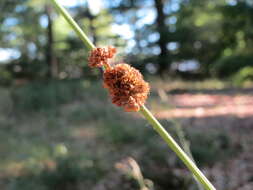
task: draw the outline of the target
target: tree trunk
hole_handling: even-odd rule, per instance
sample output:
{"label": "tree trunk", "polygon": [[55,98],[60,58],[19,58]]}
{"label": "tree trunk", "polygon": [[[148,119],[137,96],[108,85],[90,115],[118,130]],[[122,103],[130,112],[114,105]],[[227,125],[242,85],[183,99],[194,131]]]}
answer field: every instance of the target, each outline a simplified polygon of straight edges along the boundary
{"label": "tree trunk", "polygon": [[92,14],[88,8],[88,16],[90,23],[90,31],[93,39],[92,41],[95,46],[97,45],[97,41],[98,41],[96,33],[95,22],[96,17],[97,16],[93,15]]}
{"label": "tree trunk", "polygon": [[154,0],[157,14],[156,22],[157,24],[157,30],[160,36],[158,43],[159,46],[161,51],[158,58],[159,68],[158,72],[162,75],[165,74],[166,71],[168,71],[169,59],[167,48],[167,40],[168,42],[166,35],[167,37],[167,30],[165,22],[166,16],[163,10],[164,8],[164,4],[163,0]]}
{"label": "tree trunk", "polygon": [[54,55],[53,42],[54,44],[53,27],[53,22],[51,16],[52,8],[50,5],[46,5],[45,7],[45,11],[47,16],[48,25],[47,26],[47,41],[46,56],[46,60],[48,67],[47,77],[52,78],[53,78],[57,77],[58,73],[58,65],[56,59]]}

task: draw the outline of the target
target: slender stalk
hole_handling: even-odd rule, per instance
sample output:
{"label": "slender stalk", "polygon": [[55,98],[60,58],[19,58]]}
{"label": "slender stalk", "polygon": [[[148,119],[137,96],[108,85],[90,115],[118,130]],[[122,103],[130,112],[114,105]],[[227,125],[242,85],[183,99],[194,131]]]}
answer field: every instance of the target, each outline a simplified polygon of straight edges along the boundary
{"label": "slender stalk", "polygon": [[[180,145],[181,143],[181,146],[184,151],[194,163],[195,165],[196,163],[192,155],[190,148],[190,143],[186,140],[184,132],[181,126],[177,120],[173,120],[172,118],[171,122],[174,124],[175,128],[175,131],[179,139]],[[194,174],[192,174],[194,179],[196,182],[199,190],[203,190],[204,189],[201,184],[198,180]]]}
{"label": "slender stalk", "polygon": [[78,25],[73,19],[63,6],[60,5],[57,1],[58,0],[52,0],[52,1],[57,9],[66,20],[71,26],[72,27],[79,37],[84,43],[88,49],[92,49],[96,47],[93,44],[82,30]]}
{"label": "slender stalk", "polygon": [[[158,133],[168,145],[177,155],[189,169],[196,177],[200,182],[206,190],[215,190],[215,188],[204,175],[198,168],[194,163],[180,147],[176,142],[167,132],[151,113],[145,106],[141,106],[140,112],[149,122]],[[78,35],[82,41],[83,41],[87,48],[91,50],[91,49],[96,48],[95,47],[85,34],[80,28],[77,24],[68,13],[56,0],[52,0],[52,1],[58,10],[63,16],[66,20],[71,26]]]}
{"label": "slender stalk", "polygon": [[180,147],[172,137],[163,127],[152,114],[145,106],[142,106],[140,111],[142,114],[149,122],[158,133],[168,145],[177,155],[184,163],[188,168],[196,177],[201,183],[206,190],[215,190],[215,188],[204,175],[198,168],[194,163]]}

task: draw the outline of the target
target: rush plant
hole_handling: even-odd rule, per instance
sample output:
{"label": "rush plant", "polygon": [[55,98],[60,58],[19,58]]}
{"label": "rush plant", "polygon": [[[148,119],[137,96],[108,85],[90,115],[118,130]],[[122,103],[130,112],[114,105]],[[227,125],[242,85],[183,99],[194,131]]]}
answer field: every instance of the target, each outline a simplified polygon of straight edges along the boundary
{"label": "rush plant", "polygon": [[63,16],[83,42],[86,47],[90,50],[90,55],[88,59],[89,65],[91,67],[102,67],[103,71],[104,87],[108,89],[110,95],[113,103],[118,106],[123,107],[125,111],[132,111],[137,112],[143,115],[147,121],[151,124],[153,128],[162,138],[167,144],[176,154],[192,173],[195,177],[203,186],[207,190],[215,190],[215,188],[200,170],[192,160],[183,150],[152,114],[144,105],[148,95],[149,91],[149,84],[145,82],[140,72],[132,67],[124,63],[113,66],[110,64],[109,59],[113,58],[114,54],[116,53],[116,49],[110,46],[106,48],[95,47],[86,35],[77,24],[64,8],[55,0],[51,0],[61,15]]}

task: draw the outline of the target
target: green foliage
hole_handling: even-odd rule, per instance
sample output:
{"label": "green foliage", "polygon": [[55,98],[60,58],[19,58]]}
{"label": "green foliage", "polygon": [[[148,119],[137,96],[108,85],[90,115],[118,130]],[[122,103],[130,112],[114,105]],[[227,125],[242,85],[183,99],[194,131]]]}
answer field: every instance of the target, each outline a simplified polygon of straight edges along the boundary
{"label": "green foliage", "polygon": [[[83,181],[91,181],[96,182],[103,173],[99,167],[98,169],[98,165],[95,166],[92,160],[83,160],[83,166],[79,164],[82,164],[79,159],[69,157],[71,158],[61,158],[57,160],[56,164],[56,168],[53,170],[44,170],[40,175],[41,178],[43,183],[50,189],[74,189],[72,188],[78,189],[78,183],[80,183]],[[89,165],[84,165],[87,164]]]}
{"label": "green foliage", "polygon": [[130,143],[134,143],[142,141],[142,136],[144,132],[141,126],[138,126],[138,124],[132,125],[131,126],[127,125],[127,122],[118,121],[112,120],[107,120],[103,126],[103,128],[101,132],[101,134],[105,140],[116,145],[122,145]]}
{"label": "green foliage", "polygon": [[244,67],[249,66],[251,66],[253,62],[253,56],[235,55],[236,56],[232,56],[226,57],[222,59],[217,62],[212,66],[212,70],[214,75],[223,78],[227,78],[231,76],[237,72]]}
{"label": "green foliage", "polygon": [[243,68],[238,71],[233,77],[234,84],[238,86],[244,86],[245,84],[253,82],[253,68],[252,66],[248,66],[248,67]]}
{"label": "green foliage", "polygon": [[198,133],[194,132],[196,133],[189,134],[190,144],[191,151],[194,158],[197,163],[202,165],[205,164],[212,164],[219,160],[220,161],[221,161],[228,158],[232,155],[232,146],[231,139],[226,134],[220,133],[208,133],[204,134],[202,133]]}
{"label": "green foliage", "polygon": [[[125,125],[121,125],[116,123],[111,123],[106,126],[106,128],[105,135],[109,141],[115,144],[124,144],[129,142],[133,142],[135,140],[136,136],[134,132],[130,129],[129,128],[129,127]],[[122,130],[119,130],[120,129]]]}
{"label": "green foliage", "polygon": [[62,157],[50,162],[55,166],[52,168],[48,168],[45,166],[41,171],[37,171],[25,168],[23,169],[24,175],[18,176],[10,181],[9,182],[8,189],[13,190],[20,189],[20,186],[24,190],[31,190],[35,189],[44,190],[53,190],[57,189],[68,190],[77,190],[84,186],[95,182],[105,174],[101,167],[99,167],[99,163],[96,163],[92,160],[82,158],[82,159],[71,156],[68,157]]}
{"label": "green foliage", "polygon": [[[86,56],[88,52],[84,50],[84,46],[78,39],[76,35],[73,35],[73,31],[63,18],[56,15],[55,13],[55,9],[51,6],[50,1],[40,0],[25,0],[21,2],[14,0],[10,3],[1,3],[5,5],[0,7],[1,12],[0,21],[0,36],[1,50],[14,50],[20,55],[7,60],[6,63],[11,67],[15,67],[17,65],[22,69],[17,72],[12,69],[9,70],[14,74],[10,77],[19,78],[37,79],[49,77],[49,73],[53,73],[52,76],[56,78],[76,78],[85,75],[90,74],[90,71],[84,74],[83,71],[83,67],[87,68]],[[114,19],[107,9],[103,8],[100,14],[93,14],[87,1],[85,4],[79,4],[75,7],[69,8],[71,9],[71,13],[92,40],[98,45],[105,45],[109,44],[117,46],[121,46],[126,43],[120,37],[112,32],[112,24]],[[94,75],[98,75],[98,71],[97,73],[91,73]]]}
{"label": "green foliage", "polygon": [[94,103],[93,101],[91,102],[87,100],[83,100],[87,102],[85,102],[85,106],[82,106],[78,107],[70,113],[68,117],[70,121],[75,122],[73,123],[78,123],[87,122],[91,120],[94,120],[98,118],[102,115],[106,116],[112,114],[111,112],[111,108],[105,107],[99,107],[101,106],[97,104],[94,108]]}
{"label": "green foliage", "polygon": [[9,86],[11,83],[13,79],[13,77],[11,73],[4,68],[0,67],[0,86]]}
{"label": "green foliage", "polygon": [[[172,6],[169,1],[159,1],[166,11],[161,25],[156,18],[145,25],[146,16],[142,13],[151,10],[157,13],[157,9],[155,1],[148,0],[142,1],[132,1],[131,0],[114,3],[105,0],[106,6],[100,10],[99,14],[92,12],[89,2],[82,4],[78,4],[74,7],[68,8],[71,14],[93,42],[98,46],[113,45],[118,47],[120,53],[126,53],[120,48],[128,43],[134,48],[126,48],[129,55],[127,58],[129,63],[134,64],[144,72],[146,63],[157,64],[159,70],[159,64],[165,65],[163,69],[167,69],[171,63],[187,60],[197,60],[200,64],[199,76],[209,77],[212,72],[217,76],[226,77],[233,74],[243,67],[245,61],[244,54],[250,55],[253,49],[252,34],[253,13],[251,4],[246,1],[241,1],[237,2],[232,6],[230,2],[223,0],[207,0],[204,4],[201,0],[180,1],[174,2]],[[21,55],[9,60],[8,59],[7,64],[21,67],[20,71],[16,72],[10,68],[11,75],[4,72],[5,78],[0,80],[5,85],[10,85],[9,78],[19,78],[38,79],[48,77],[48,71],[55,71],[55,78],[77,78],[83,76],[97,76],[100,72],[88,70],[86,58],[88,52],[84,50],[84,46],[73,33],[70,27],[61,16],[55,16],[55,10],[46,0],[26,0],[21,3],[17,0],[13,0],[12,3],[7,3],[1,7],[0,28],[0,36],[1,48],[6,48],[15,50]],[[135,35],[121,37],[117,34],[120,31],[113,31],[112,23],[123,24],[128,24]],[[49,27],[48,22],[51,18],[52,26],[52,41],[49,40]],[[159,37],[163,38],[164,44],[168,46],[162,48],[159,42]],[[178,44],[173,48],[169,47],[170,43]],[[161,49],[166,56],[162,60]],[[46,9],[49,5],[50,10],[48,15]],[[231,62],[228,64],[224,64],[220,62]],[[169,7],[178,7],[178,9],[174,9]],[[242,66],[230,66],[233,64]],[[236,58],[236,63],[232,60]],[[220,64],[224,66],[216,66]]]}
{"label": "green foliage", "polygon": [[231,5],[225,1],[215,1],[209,0],[204,3],[198,0],[192,0],[183,2],[182,1],[180,10],[176,14],[177,20],[176,24],[175,41],[179,42],[180,46],[174,59],[195,59],[199,61],[201,68],[200,72],[208,75],[213,73],[217,74],[216,76],[226,77],[238,71],[242,67],[250,63],[244,64],[245,60],[244,54],[247,53],[249,56],[252,51],[252,25],[253,21],[252,13],[253,6],[244,1],[236,2],[235,5]]}
{"label": "green foliage", "polygon": [[204,3],[198,0],[194,0],[190,1],[181,3],[181,9],[176,13],[177,17],[176,27],[177,31],[174,38],[180,43],[180,46],[178,52],[175,57],[175,59],[195,59],[199,61],[202,68],[202,72],[208,73],[208,67],[212,62],[218,58],[222,52],[224,44],[223,37],[222,25],[223,17],[222,13],[219,8],[219,6],[225,3],[222,1],[211,1],[209,0]]}
{"label": "green foliage", "polygon": [[23,86],[13,89],[12,94],[13,100],[15,104],[17,109],[25,110],[30,111],[36,111],[48,109],[53,108],[55,108],[60,105],[71,101],[82,96],[82,87],[80,81],[46,81],[42,82],[34,82],[26,84]]}

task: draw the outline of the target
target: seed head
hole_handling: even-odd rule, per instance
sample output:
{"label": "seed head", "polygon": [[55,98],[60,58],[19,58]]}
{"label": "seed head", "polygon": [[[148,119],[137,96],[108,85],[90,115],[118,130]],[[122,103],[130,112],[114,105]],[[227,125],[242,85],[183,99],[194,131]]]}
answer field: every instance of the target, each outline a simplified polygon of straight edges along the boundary
{"label": "seed head", "polygon": [[109,68],[105,70],[103,77],[104,77],[104,87],[108,89],[112,100],[112,103],[116,104],[116,105],[124,108],[124,110],[129,112],[134,111],[139,111],[141,104],[142,106],[145,102],[149,93],[150,88],[148,83],[144,81],[142,74],[137,70],[129,65],[124,63],[122,63]]}
{"label": "seed head", "polygon": [[110,47],[103,48],[99,47],[94,49],[90,52],[90,54],[88,58],[88,62],[90,67],[100,67],[104,66],[106,67],[110,67],[109,63],[109,59],[113,58],[116,52],[116,48],[109,46]]}

